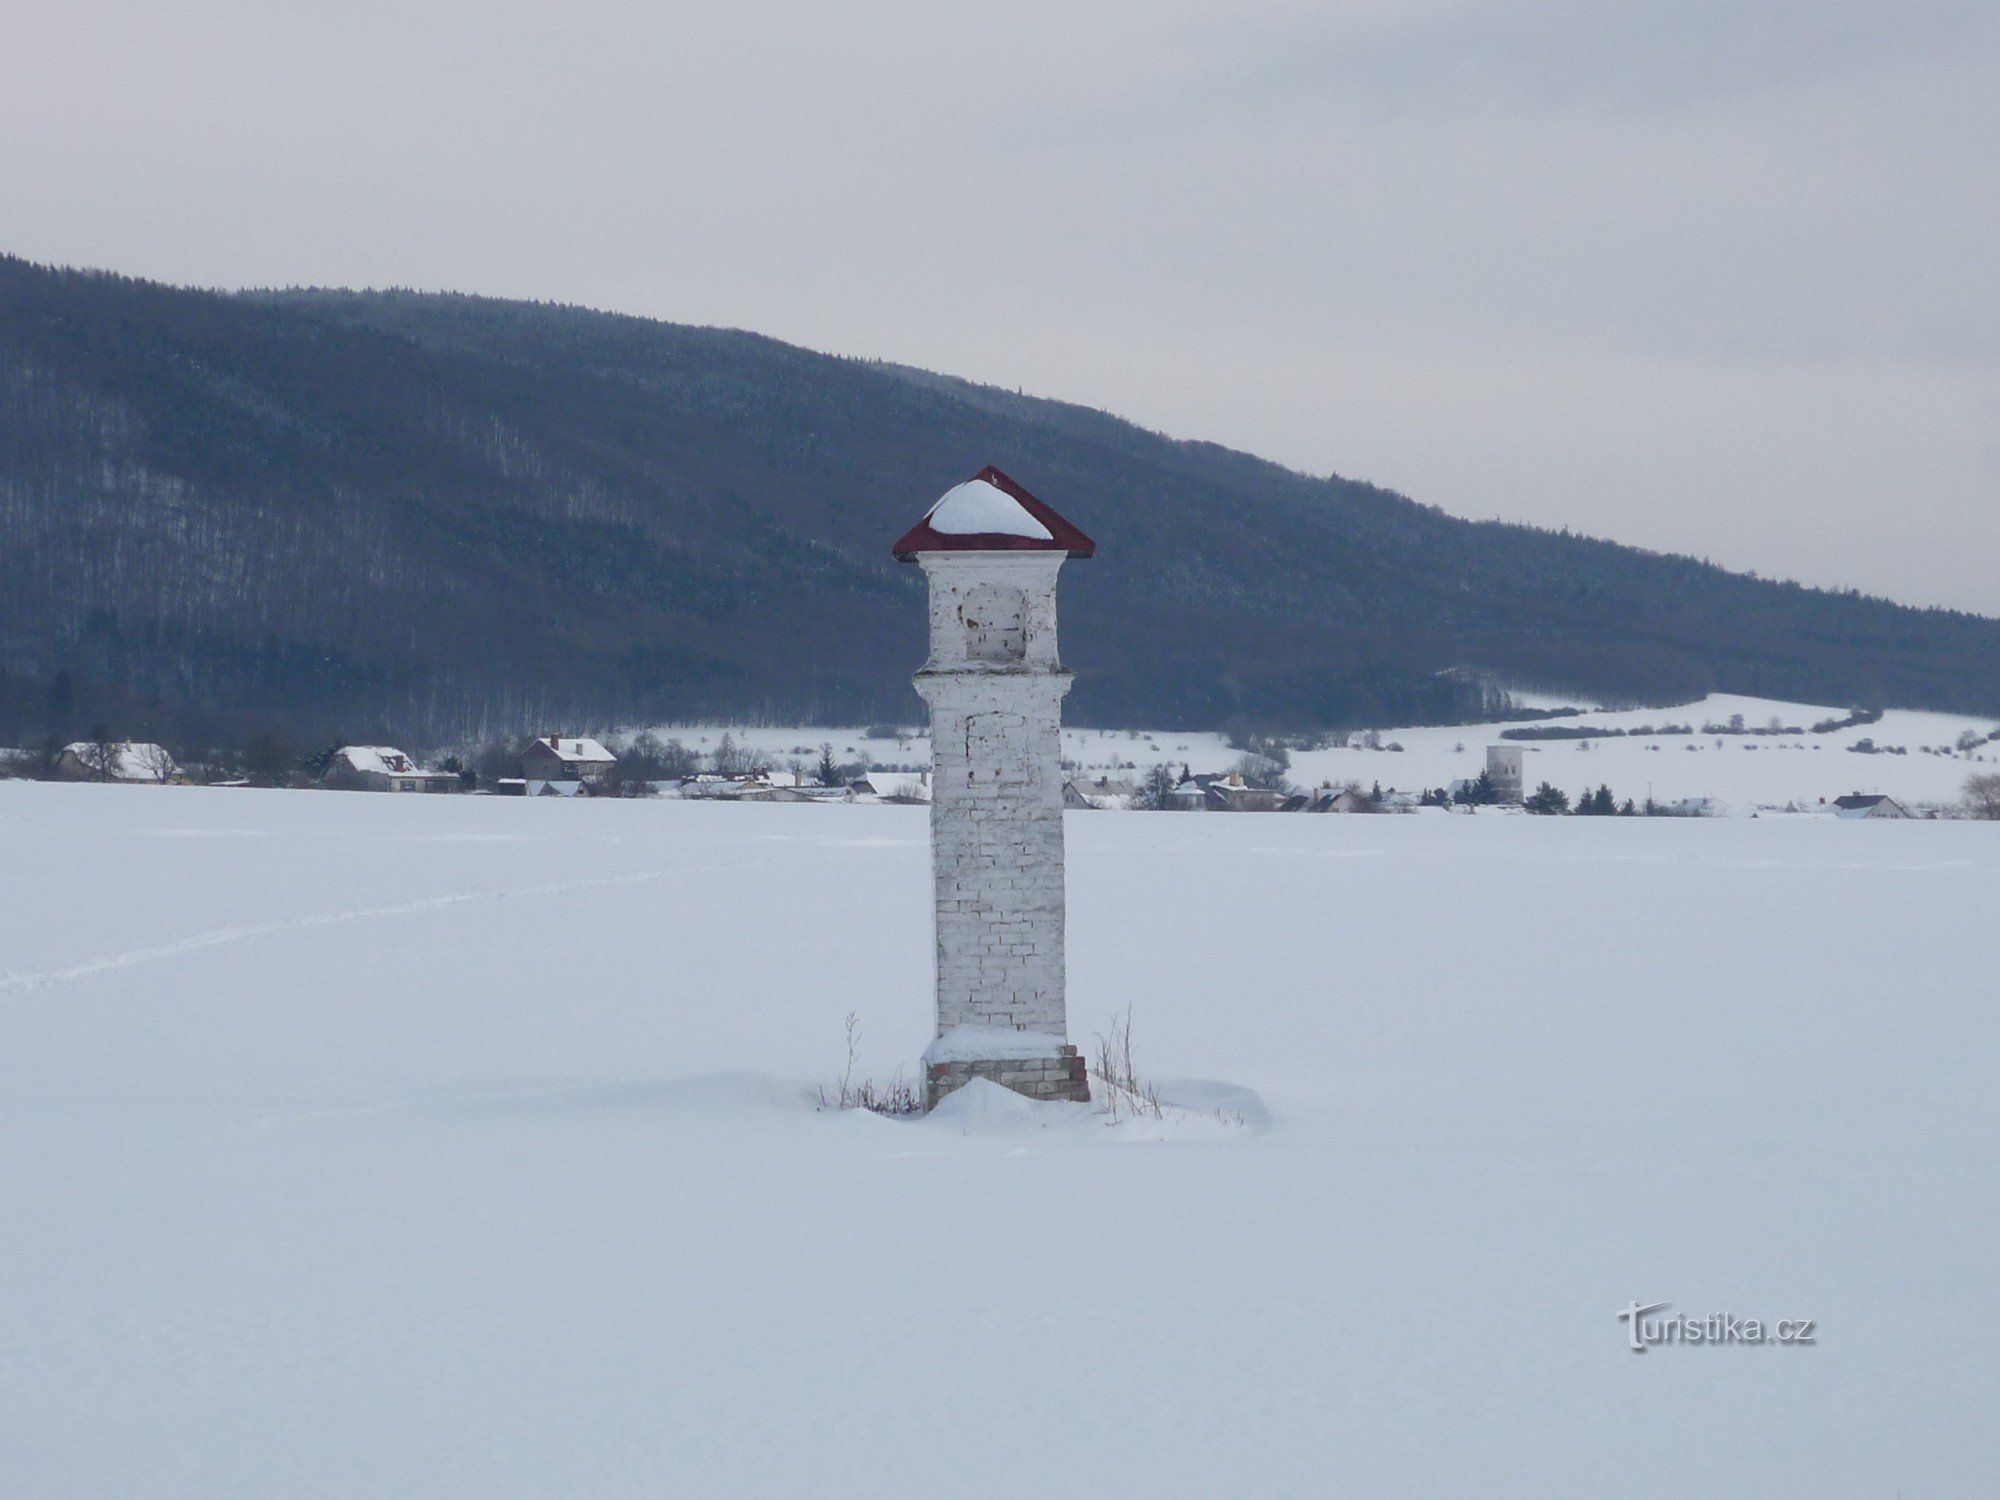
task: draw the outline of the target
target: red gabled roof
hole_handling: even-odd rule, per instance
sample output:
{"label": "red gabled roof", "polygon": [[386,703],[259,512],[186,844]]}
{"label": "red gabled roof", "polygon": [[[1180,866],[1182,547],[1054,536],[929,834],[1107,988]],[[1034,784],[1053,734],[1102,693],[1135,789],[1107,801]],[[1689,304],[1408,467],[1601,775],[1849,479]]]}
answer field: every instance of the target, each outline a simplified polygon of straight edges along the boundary
{"label": "red gabled roof", "polygon": [[892,554],[900,561],[910,561],[921,552],[977,550],[1017,550],[1062,551],[1074,558],[1093,557],[1096,545],[1091,538],[996,467],[989,465],[972,478],[985,482],[1007,494],[1052,534],[1049,540],[999,533],[943,534],[931,529],[928,514],[893,545]]}

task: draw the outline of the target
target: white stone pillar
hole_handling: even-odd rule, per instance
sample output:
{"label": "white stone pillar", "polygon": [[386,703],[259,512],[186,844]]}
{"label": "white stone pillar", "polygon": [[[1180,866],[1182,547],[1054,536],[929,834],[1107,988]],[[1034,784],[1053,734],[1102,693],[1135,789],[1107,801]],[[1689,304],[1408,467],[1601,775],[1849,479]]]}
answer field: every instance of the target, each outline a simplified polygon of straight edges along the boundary
{"label": "white stone pillar", "polygon": [[[974,1077],[985,1077],[1035,1098],[1088,1099],[1084,1061],[1068,1042],[1065,997],[1065,904],[1060,711],[1073,675],[1062,666],[1057,647],[1055,589],[1065,556],[1090,556],[1090,541],[993,469],[946,496],[896,552],[921,564],[929,586],[930,656],[913,681],[930,709],[933,752],[932,799],[937,1035],[924,1057],[927,1104],[933,1104]],[[949,505],[978,485],[1024,507],[1018,521],[985,494],[970,521],[1014,530],[955,531]]]}

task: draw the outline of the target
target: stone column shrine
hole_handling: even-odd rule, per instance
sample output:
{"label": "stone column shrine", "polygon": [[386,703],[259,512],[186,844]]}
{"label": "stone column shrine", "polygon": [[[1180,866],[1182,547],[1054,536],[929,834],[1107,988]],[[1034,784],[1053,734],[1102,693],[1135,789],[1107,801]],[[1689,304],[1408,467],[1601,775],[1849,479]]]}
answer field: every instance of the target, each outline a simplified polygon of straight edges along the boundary
{"label": "stone column shrine", "polygon": [[1035,1099],[1088,1100],[1085,1061],[1067,1039],[1065,998],[1065,893],[1060,711],[1073,677],[1057,655],[1056,584],[1064,559],[1092,557],[1093,540],[999,470],[991,466],[948,491],[892,549],[897,559],[922,566],[929,593],[929,656],[913,682],[929,707],[933,748],[932,841],[934,878],[936,1038],[923,1056],[927,1108],[974,1078],[986,1078]]}

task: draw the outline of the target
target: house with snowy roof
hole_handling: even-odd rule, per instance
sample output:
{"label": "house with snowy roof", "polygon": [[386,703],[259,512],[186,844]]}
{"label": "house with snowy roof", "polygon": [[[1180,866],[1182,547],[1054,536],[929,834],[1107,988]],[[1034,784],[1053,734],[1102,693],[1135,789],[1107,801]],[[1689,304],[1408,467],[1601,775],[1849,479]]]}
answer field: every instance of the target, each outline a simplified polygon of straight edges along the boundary
{"label": "house with snowy roof", "polygon": [[929,772],[895,772],[873,771],[849,781],[849,791],[855,800],[891,803],[931,803],[932,795]]}
{"label": "house with snowy roof", "polygon": [[1881,794],[1849,794],[1835,799],[1830,808],[1836,816],[1845,819],[1912,819],[1915,815],[1903,804],[1892,797]]}
{"label": "house with snowy roof", "polygon": [[673,793],[687,800],[722,799],[735,786],[735,779],[713,773],[698,772],[680,779]]}
{"label": "house with snowy roof", "polygon": [[168,752],[157,744],[141,742],[112,742],[78,741],[65,746],[54,763],[55,773],[63,779],[131,783],[167,783],[179,776],[179,769]]}
{"label": "house with snowy roof", "polygon": [[324,785],[342,789],[408,793],[441,793],[455,790],[460,784],[458,776],[450,772],[423,769],[398,748],[385,746],[343,746],[331,756],[321,778]]}
{"label": "house with snowy roof", "polygon": [[1226,775],[1208,780],[1203,788],[1205,810],[1213,812],[1272,812],[1284,810],[1288,794],[1279,790],[1252,786],[1246,783],[1239,770],[1231,770]]}
{"label": "house with snowy roof", "polygon": [[[816,800],[815,793],[826,794],[828,789],[812,784],[800,773],[788,770],[767,770],[738,780],[734,800],[750,802],[806,802]],[[832,796],[843,795],[840,789],[833,789]]]}
{"label": "house with snowy roof", "polygon": [[1161,797],[1162,810],[1196,811],[1205,810],[1207,806],[1207,785],[1221,778],[1221,773],[1196,773],[1186,775]]}
{"label": "house with snowy roof", "polygon": [[1063,804],[1068,809],[1112,810],[1129,810],[1137,804],[1139,790],[1130,782],[1116,778],[1100,777],[1092,778],[1074,777],[1065,782],[1063,789]]}
{"label": "house with snowy roof", "polygon": [[1354,787],[1326,784],[1305,795],[1299,810],[1315,813],[1348,814],[1363,814],[1378,811],[1378,805]]}
{"label": "house with snowy roof", "polygon": [[520,757],[520,774],[529,784],[529,795],[537,793],[537,783],[556,782],[602,782],[616,765],[616,757],[597,740],[586,737],[552,735],[536,739]]}

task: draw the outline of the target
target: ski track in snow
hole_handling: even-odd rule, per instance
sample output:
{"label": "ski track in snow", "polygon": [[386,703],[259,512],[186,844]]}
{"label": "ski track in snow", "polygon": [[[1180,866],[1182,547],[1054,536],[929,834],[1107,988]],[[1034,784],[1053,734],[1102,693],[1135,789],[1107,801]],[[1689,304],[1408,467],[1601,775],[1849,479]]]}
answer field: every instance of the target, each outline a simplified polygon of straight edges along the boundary
{"label": "ski track in snow", "polygon": [[552,895],[585,889],[641,883],[661,879],[662,871],[550,883],[514,889],[464,892],[372,907],[337,910],[273,922],[216,929],[171,942],[104,956],[64,967],[32,973],[0,975],[0,993],[22,992],[71,983],[136,965],[182,957],[257,938],[375,918],[405,915],[474,903]]}
{"label": "ski track in snow", "polygon": [[405,915],[469,904],[553,895],[582,890],[644,883],[662,879],[670,872],[675,878],[764,867],[772,860],[693,866],[669,872],[650,871],[543,884],[512,889],[464,892],[378,906],[338,910],[266,923],[216,929],[171,942],[104,956],[71,965],[37,972],[0,974],[0,995],[46,988],[88,979],[99,974],[156,961],[182,957],[257,938],[375,918]]}
{"label": "ski track in snow", "polygon": [[47,968],[38,974],[5,974],[0,977],[0,994],[22,990],[41,990],[55,984],[68,984],[138,964],[151,964],[163,958],[178,958],[277,934],[367,920],[373,916],[407,916],[413,912],[433,912],[439,908],[496,900],[517,900],[523,896],[555,896],[567,890],[587,890],[596,886],[626,886],[660,878],[658,869],[590,880],[566,880],[542,886],[521,886],[515,890],[465,890],[449,896],[431,896],[412,902],[393,902],[387,906],[357,906],[341,912],[324,912],[236,928],[220,928],[144,948],[136,948],[60,968]]}

